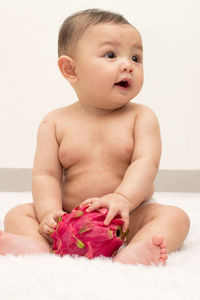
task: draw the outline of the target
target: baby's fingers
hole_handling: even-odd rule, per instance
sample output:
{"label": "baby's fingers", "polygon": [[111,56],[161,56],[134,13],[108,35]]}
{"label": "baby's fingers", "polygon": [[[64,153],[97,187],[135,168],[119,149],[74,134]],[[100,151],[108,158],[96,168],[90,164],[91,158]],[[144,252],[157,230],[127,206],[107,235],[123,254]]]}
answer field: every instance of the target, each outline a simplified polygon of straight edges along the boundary
{"label": "baby's fingers", "polygon": [[115,217],[116,213],[114,210],[110,209],[109,210],[106,217],[104,221],[104,225],[107,225],[105,226],[109,225],[109,224],[114,217]]}
{"label": "baby's fingers", "polygon": [[54,229],[50,227],[46,224],[41,224],[40,227],[40,233],[47,235],[47,234],[51,234],[54,230]]}
{"label": "baby's fingers", "polygon": [[80,202],[80,207],[84,206],[88,206],[86,205],[91,204],[98,200],[100,198],[89,198],[85,200],[81,203]]}
{"label": "baby's fingers", "polygon": [[128,230],[129,222],[129,214],[123,213],[121,213],[121,216],[124,222],[123,226],[122,231],[125,232]]}
{"label": "baby's fingers", "polygon": [[40,224],[40,226],[39,231],[42,236],[46,239],[47,239],[48,242],[52,243],[53,241],[51,237],[51,233],[52,234],[54,230],[45,224]]}
{"label": "baby's fingers", "polygon": [[52,216],[51,221],[53,219],[54,222],[58,220],[58,218],[63,216],[65,213],[64,211],[60,210],[56,211],[55,211]]}
{"label": "baby's fingers", "polygon": [[102,207],[108,207],[108,205],[104,199],[102,198],[96,198],[99,199],[95,201],[91,203],[91,204],[86,210],[86,212],[91,212],[98,209]]}
{"label": "baby's fingers", "polygon": [[50,218],[46,219],[46,221],[44,225],[45,227],[45,225],[50,228],[51,228],[51,230],[55,229],[57,225],[57,223],[53,217],[48,217]]}

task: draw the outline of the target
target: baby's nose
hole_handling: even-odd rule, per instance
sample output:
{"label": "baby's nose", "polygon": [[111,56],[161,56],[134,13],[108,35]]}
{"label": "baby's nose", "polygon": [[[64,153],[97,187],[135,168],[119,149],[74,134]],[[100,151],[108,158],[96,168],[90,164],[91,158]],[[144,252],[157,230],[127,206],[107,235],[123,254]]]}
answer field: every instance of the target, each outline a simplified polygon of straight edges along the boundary
{"label": "baby's nose", "polygon": [[133,72],[133,66],[131,62],[132,61],[126,60],[122,62],[120,68],[121,72],[125,72],[125,71],[130,73]]}

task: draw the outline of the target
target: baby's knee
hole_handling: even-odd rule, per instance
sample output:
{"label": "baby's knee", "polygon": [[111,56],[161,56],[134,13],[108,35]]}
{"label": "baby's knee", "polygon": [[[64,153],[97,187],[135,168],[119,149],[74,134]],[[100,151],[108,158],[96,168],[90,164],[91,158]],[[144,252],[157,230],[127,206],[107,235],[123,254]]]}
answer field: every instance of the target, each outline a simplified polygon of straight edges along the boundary
{"label": "baby's knee", "polygon": [[4,220],[4,224],[8,224],[11,223],[15,220],[22,217],[22,216],[29,215],[33,217],[35,216],[35,213],[34,208],[32,203],[25,203],[27,204],[22,204],[15,207],[8,211],[6,215],[5,216]]}
{"label": "baby's knee", "polygon": [[185,211],[178,207],[174,206],[165,206],[165,213],[169,220],[169,222],[170,222],[174,223],[176,228],[181,227],[185,227],[186,230],[189,230],[190,225],[190,221],[189,217],[186,213]]}

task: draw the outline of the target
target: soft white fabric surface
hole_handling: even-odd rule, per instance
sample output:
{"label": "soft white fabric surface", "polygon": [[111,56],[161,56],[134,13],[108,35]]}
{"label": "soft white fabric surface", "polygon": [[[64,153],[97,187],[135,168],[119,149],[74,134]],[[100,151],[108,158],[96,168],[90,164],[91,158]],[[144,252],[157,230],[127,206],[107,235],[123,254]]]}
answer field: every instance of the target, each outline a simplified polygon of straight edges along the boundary
{"label": "soft white fabric surface", "polygon": [[[179,299],[187,299],[196,300],[200,298],[200,194],[164,193],[157,193],[156,197],[159,202],[164,204],[175,205],[182,208],[187,212],[191,219],[191,229],[188,237],[181,249],[175,253],[170,254],[167,263],[165,267],[148,266],[150,267],[139,265],[135,266],[116,263],[112,263],[109,259],[98,258],[91,261],[84,258],[73,258],[66,256],[62,258],[52,255],[31,255],[15,257],[11,255],[4,256],[0,256],[0,300],[25,299],[60,300],[64,299],[71,300],[99,300],[138,299],[143,300],[148,299],[170,299],[174,300]],[[0,228],[3,228],[3,219],[7,211],[11,208],[19,204],[32,201],[31,193],[0,193]]]}

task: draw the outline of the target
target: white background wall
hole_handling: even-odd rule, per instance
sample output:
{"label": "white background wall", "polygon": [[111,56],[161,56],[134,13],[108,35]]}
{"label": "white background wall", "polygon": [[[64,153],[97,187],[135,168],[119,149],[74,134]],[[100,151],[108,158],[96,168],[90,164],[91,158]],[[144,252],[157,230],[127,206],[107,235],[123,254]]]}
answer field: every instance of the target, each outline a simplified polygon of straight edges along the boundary
{"label": "white background wall", "polygon": [[68,15],[78,10],[97,7],[122,13],[134,25],[139,29],[143,37],[145,81],[142,91],[135,101],[150,106],[157,114],[160,121],[163,143],[163,152],[160,169],[200,169],[200,44],[200,20],[199,15],[200,5],[198,0],[143,0],[139,1],[133,0],[72,0],[17,0],[0,0],[0,121],[0,168],[32,168],[35,147],[37,127],[42,117],[48,112],[58,107],[64,106],[76,101],[76,96],[70,86],[61,76],[57,67],[57,37],[60,25]]}

